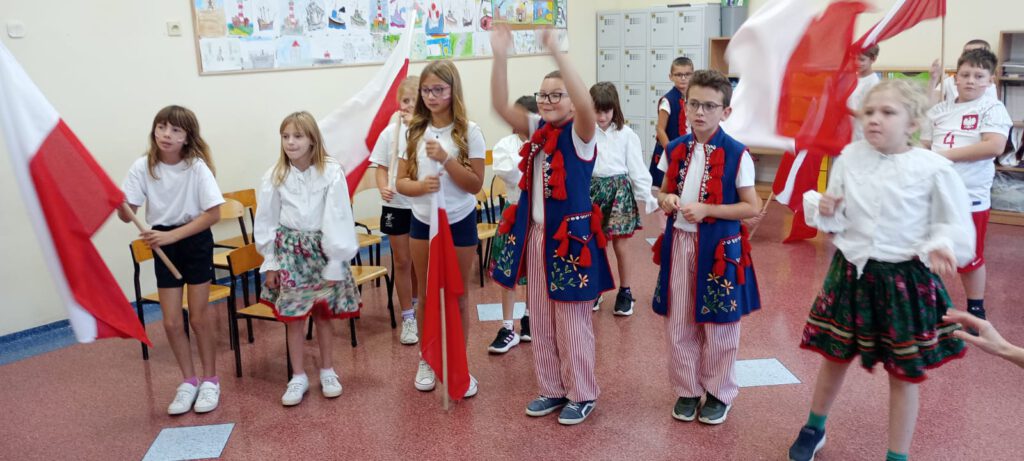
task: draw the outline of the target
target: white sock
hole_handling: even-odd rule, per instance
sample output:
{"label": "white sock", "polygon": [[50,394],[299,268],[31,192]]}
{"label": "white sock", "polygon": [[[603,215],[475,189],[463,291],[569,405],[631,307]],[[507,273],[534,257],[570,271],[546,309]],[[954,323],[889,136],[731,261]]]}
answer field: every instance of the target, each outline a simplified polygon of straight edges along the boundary
{"label": "white sock", "polygon": [[306,381],[308,381],[308,376],[304,373],[293,373],[292,379],[298,379]]}
{"label": "white sock", "polygon": [[503,320],[503,327],[511,331],[512,331],[514,326],[513,321],[514,320]]}
{"label": "white sock", "polygon": [[337,375],[337,374],[333,368],[332,366],[332,368],[322,369],[320,369],[320,376],[322,379],[325,375],[332,374]]}

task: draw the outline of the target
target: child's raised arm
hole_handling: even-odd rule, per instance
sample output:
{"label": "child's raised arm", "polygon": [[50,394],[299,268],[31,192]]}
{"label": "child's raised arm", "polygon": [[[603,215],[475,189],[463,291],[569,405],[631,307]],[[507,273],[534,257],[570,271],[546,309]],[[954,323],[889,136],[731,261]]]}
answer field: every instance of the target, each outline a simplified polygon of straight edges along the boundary
{"label": "child's raised arm", "polygon": [[593,139],[596,128],[596,116],[593,101],[590,95],[589,90],[578,73],[572,65],[567,56],[560,52],[557,32],[553,29],[547,28],[540,31],[540,39],[545,49],[552,55],[562,75],[562,79],[566,86],[567,91],[574,106],[575,114],[574,130],[583,142],[589,142]]}
{"label": "child's raised arm", "polygon": [[516,110],[509,102],[509,95],[507,77],[507,70],[508,50],[511,46],[512,42],[511,32],[506,24],[497,24],[490,34],[493,55],[492,66],[491,86],[492,106],[501,118],[510,125],[513,130],[524,133],[529,133],[529,119],[525,112]]}

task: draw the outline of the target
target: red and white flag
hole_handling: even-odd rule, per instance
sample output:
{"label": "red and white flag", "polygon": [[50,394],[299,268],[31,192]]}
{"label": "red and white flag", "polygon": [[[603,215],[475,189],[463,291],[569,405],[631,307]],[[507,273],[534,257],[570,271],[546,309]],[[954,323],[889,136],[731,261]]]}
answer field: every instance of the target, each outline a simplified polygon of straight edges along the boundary
{"label": "red and white flag", "polygon": [[[421,353],[423,358],[432,368],[441,382],[446,383],[449,397],[454,400],[462,400],[470,385],[470,378],[458,299],[464,293],[463,284],[445,205],[442,189],[433,194],[429,240],[429,255],[427,277],[427,288],[421,342]],[[442,323],[445,329],[442,335]],[[447,375],[443,372],[446,366]]]}
{"label": "red and white flag", "polygon": [[[359,91],[339,108],[325,117],[319,123],[327,153],[339,161],[345,171],[350,198],[354,193],[369,165],[369,156],[381,132],[386,128],[392,116],[399,108],[397,96],[399,86],[408,74],[409,59],[414,27],[407,27],[389,57],[373,78]],[[416,11],[412,11],[406,19],[406,24],[411,24]]]}
{"label": "red and white flag", "polygon": [[946,13],[946,0],[897,0],[883,18],[857,41],[858,49],[864,49],[893,37],[906,30],[910,29],[920,22],[925,20],[944,17]]}
{"label": "red and white flag", "polygon": [[124,194],[110,179],[64,122],[3,44],[0,44],[0,121],[13,167],[14,175],[42,248],[43,257],[52,276],[77,340],[86,343],[99,339],[114,337],[133,338],[150,345],[144,329],[126,297],[89,239],[124,200]]}

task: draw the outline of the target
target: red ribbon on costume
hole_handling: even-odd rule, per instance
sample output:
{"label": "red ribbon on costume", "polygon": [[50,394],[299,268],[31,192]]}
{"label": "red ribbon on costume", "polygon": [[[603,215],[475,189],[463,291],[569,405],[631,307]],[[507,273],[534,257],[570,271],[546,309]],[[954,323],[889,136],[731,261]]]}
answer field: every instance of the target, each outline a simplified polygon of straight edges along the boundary
{"label": "red ribbon on costume", "polygon": [[508,234],[513,226],[515,222],[516,216],[517,204],[511,204],[503,211],[501,221],[499,225],[498,232],[501,234]]}
{"label": "red ribbon on costume", "polygon": [[687,134],[687,119],[685,111],[686,106],[686,102],[685,98],[680,98],[679,103],[680,111],[678,119],[677,126],[678,135],[682,136]]}
{"label": "red ribbon on costume", "polygon": [[661,265],[661,252],[662,242],[664,238],[664,233],[659,235],[655,242],[652,246],[653,256],[653,261],[655,265]]}
{"label": "red ribbon on costume", "polygon": [[752,261],[750,253],[751,251],[751,245],[749,241],[749,234],[746,226],[741,224],[741,253],[742,253],[738,268],[737,279],[738,284],[745,284],[745,268],[752,266]]}

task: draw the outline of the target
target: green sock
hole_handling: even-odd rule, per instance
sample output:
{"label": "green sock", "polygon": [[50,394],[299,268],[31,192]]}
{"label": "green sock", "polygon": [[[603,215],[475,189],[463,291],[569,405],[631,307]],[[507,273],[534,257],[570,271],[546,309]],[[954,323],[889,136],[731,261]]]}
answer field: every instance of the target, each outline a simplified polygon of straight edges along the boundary
{"label": "green sock", "polygon": [[824,430],[826,421],[827,419],[827,415],[819,415],[813,412],[810,412],[806,425],[817,429]]}
{"label": "green sock", "polygon": [[900,453],[895,453],[889,449],[886,456],[886,461],[908,461],[908,454]]}

